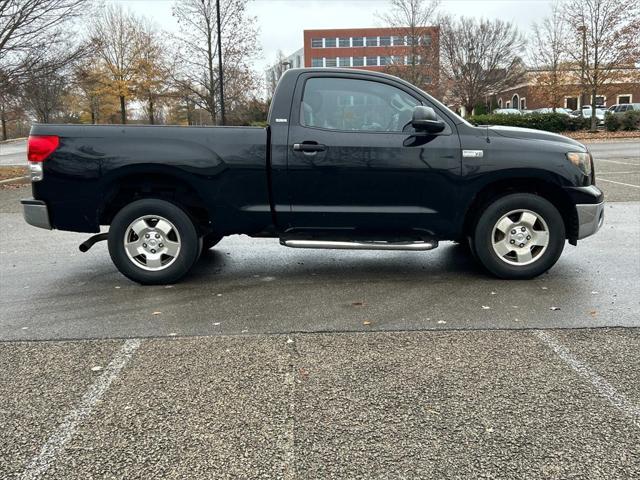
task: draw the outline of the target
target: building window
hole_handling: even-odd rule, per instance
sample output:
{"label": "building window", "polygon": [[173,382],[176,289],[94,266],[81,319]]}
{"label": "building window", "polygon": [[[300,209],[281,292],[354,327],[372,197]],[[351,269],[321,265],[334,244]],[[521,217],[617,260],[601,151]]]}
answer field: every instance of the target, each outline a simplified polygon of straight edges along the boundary
{"label": "building window", "polygon": [[336,46],[336,38],[324,38],[325,48],[335,48]]}
{"label": "building window", "polygon": [[378,45],[378,37],[366,37],[366,46],[369,47],[377,47]]}
{"label": "building window", "polygon": [[337,60],[334,56],[334,58],[325,58],[325,66],[328,67],[336,67],[337,65]]}
{"label": "building window", "polygon": [[341,37],[343,38],[339,38],[339,47],[344,48],[349,48],[350,46],[350,38],[348,37]]}
{"label": "building window", "polygon": [[397,55],[391,57],[391,63],[395,65],[404,65],[405,63],[405,57],[403,56],[397,56]]}
{"label": "building window", "polygon": [[391,37],[389,36],[381,36],[379,39],[379,45],[382,46],[391,46]]}
{"label": "building window", "polygon": [[502,109],[502,107],[503,103],[501,98],[499,98],[497,104],[498,102],[498,108]]}
{"label": "building window", "polygon": [[510,106],[510,101],[507,101],[506,104],[505,108],[508,108],[506,109],[510,108],[511,104]]}
{"label": "building window", "polygon": [[352,40],[352,46],[355,47],[360,47],[364,46],[364,38],[362,37],[353,37]]}
{"label": "building window", "polygon": [[368,56],[366,57],[365,58],[366,62],[366,66],[378,66],[378,57],[376,56]]}
{"label": "building window", "polygon": [[520,109],[519,96],[518,94],[514,94],[511,100],[511,104],[512,104],[514,109]]}
{"label": "building window", "polygon": [[615,103],[622,104],[627,104],[632,103],[632,95],[630,94],[626,95],[618,95],[617,98],[617,102]]}
{"label": "building window", "polygon": [[339,57],[338,60],[338,66],[341,67],[350,67],[350,57]]}
{"label": "building window", "polygon": [[432,78],[430,76],[426,76],[424,80],[425,85],[426,84],[430,84],[428,85],[432,84]]}
{"label": "building window", "polygon": [[296,58],[296,68],[300,68],[302,64],[302,57],[298,55]]}
{"label": "building window", "polygon": [[407,38],[407,45],[409,46],[418,45],[420,37],[408,35]]}
{"label": "building window", "polygon": [[526,97],[525,99],[524,97],[520,99],[520,109],[522,110],[526,110]]}
{"label": "building window", "polygon": [[388,56],[381,56],[380,59],[380,66],[384,66],[389,65],[392,63],[392,58]]}
{"label": "building window", "polygon": [[577,110],[578,108],[578,97],[565,97],[565,108],[567,108],[571,110]]}
{"label": "building window", "polygon": [[596,96],[596,106],[605,106],[606,104],[606,97],[604,96]]}
{"label": "building window", "polygon": [[353,66],[356,67],[364,66],[364,57],[353,57]]}
{"label": "building window", "polygon": [[432,41],[432,39],[430,35],[425,35],[421,37],[420,41],[421,45],[426,46],[427,46],[431,45]]}
{"label": "building window", "polygon": [[312,67],[323,67],[323,60],[324,59],[315,57],[316,58],[312,58]]}
{"label": "building window", "polygon": [[321,38],[314,38],[311,40],[311,44],[312,48],[323,48],[323,39]]}
{"label": "building window", "polygon": [[393,36],[392,38],[394,47],[395,46],[404,46],[405,44],[405,37],[403,36]]}

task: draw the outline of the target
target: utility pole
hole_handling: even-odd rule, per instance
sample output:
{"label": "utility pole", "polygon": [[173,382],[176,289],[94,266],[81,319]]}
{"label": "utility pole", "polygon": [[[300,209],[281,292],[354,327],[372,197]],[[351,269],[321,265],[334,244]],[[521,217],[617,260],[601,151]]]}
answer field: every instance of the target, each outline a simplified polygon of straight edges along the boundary
{"label": "utility pole", "polygon": [[221,125],[225,125],[226,122],[225,117],[224,87],[222,50],[221,19],[220,0],[216,0],[217,18],[217,26],[218,48],[218,57],[219,79],[219,89],[221,112]]}

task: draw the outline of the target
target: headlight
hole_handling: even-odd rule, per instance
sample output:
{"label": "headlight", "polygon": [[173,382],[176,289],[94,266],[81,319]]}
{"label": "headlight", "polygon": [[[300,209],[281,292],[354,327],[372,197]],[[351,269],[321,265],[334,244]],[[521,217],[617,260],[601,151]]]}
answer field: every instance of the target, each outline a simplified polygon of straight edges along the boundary
{"label": "headlight", "polygon": [[569,161],[575,165],[587,176],[591,175],[591,156],[589,153],[581,152],[570,152],[565,155]]}

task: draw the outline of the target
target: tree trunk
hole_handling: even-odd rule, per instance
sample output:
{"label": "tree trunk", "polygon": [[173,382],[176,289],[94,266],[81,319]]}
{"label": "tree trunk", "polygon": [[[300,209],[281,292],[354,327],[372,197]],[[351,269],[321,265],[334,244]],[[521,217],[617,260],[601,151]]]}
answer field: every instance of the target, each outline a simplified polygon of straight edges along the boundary
{"label": "tree trunk", "polygon": [[8,135],[7,132],[7,124],[5,111],[4,107],[0,110],[0,114],[2,126],[2,140],[7,140]]}
{"label": "tree trunk", "polygon": [[154,125],[154,103],[152,98],[150,96],[149,99],[149,123],[152,125]]}
{"label": "tree trunk", "polygon": [[592,92],[591,105],[591,131],[593,132],[597,131],[597,122],[598,120],[596,116],[596,88],[593,88]]}
{"label": "tree trunk", "polygon": [[120,96],[120,103],[121,117],[121,121],[122,125],[127,123],[126,114],[126,107],[125,98],[124,96]]}

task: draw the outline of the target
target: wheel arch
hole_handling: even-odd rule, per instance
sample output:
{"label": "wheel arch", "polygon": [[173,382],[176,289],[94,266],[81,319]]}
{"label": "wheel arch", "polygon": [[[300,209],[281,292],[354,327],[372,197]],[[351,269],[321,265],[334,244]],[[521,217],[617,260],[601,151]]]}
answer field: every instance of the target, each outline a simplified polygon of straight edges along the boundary
{"label": "wheel arch", "polygon": [[168,167],[160,168],[155,164],[149,168],[138,166],[134,168],[123,168],[105,178],[104,196],[98,210],[100,225],[109,225],[118,211],[128,204],[134,201],[147,198],[158,198],[169,201],[183,208],[193,220],[202,234],[209,233],[211,229],[211,214],[204,199],[198,190],[184,173],[178,169]]}
{"label": "wheel arch", "polygon": [[507,178],[492,182],[486,185],[473,197],[466,210],[463,226],[463,232],[465,236],[470,236],[479,217],[487,205],[504,196],[517,193],[531,193],[546,199],[558,209],[564,221],[567,239],[573,244],[577,243],[579,225],[576,208],[569,195],[561,186],[543,179],[518,177],[514,178]]}

